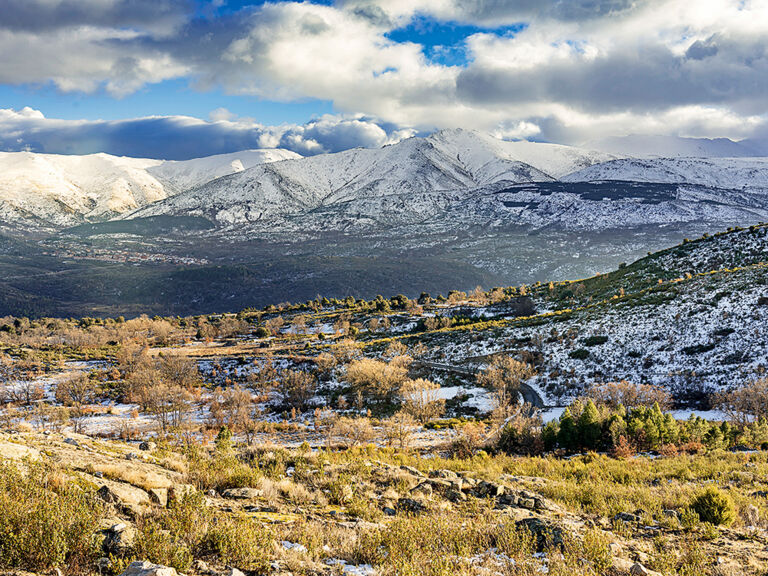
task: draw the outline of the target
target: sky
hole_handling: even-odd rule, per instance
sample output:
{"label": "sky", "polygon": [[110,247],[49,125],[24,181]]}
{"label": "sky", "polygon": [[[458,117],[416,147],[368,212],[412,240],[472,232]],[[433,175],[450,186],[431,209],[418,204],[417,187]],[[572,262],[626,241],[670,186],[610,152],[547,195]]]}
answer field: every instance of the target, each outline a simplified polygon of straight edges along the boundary
{"label": "sky", "polygon": [[525,139],[579,145],[631,134],[767,141],[768,129],[768,0],[343,0],[306,1],[184,0],[0,0],[0,150],[79,154],[98,152],[134,156],[180,159],[251,148],[282,147],[307,155],[361,146],[380,146],[445,127],[484,130],[504,139]]}

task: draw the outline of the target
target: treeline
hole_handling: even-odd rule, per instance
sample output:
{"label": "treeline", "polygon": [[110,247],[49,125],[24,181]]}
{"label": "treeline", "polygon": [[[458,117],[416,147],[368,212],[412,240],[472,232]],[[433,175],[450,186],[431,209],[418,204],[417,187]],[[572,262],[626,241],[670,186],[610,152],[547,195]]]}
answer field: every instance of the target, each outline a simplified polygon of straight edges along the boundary
{"label": "treeline", "polygon": [[685,420],[679,420],[663,408],[670,405],[668,393],[661,388],[649,385],[635,385],[625,382],[605,384],[591,388],[585,397],[573,401],[556,420],[543,424],[540,417],[520,414],[507,421],[494,448],[511,453],[538,454],[546,452],[578,453],[590,451],[604,451],[619,457],[627,457],[639,452],[656,452],[667,454],[682,452],[694,453],[708,450],[737,448],[768,449],[768,379],[761,379],[734,390],[721,393],[713,397],[713,406],[722,411],[726,418],[722,421],[710,421],[694,414]]}

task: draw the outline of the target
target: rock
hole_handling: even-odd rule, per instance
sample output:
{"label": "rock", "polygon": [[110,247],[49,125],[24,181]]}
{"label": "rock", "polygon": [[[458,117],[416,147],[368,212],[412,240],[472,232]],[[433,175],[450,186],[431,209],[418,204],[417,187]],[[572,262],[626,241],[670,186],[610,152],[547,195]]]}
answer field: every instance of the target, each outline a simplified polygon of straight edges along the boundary
{"label": "rock", "polygon": [[530,498],[520,498],[517,505],[522,508],[525,508],[531,510],[535,509],[535,500]]}
{"label": "rock", "polygon": [[179,576],[174,568],[153,564],[147,561],[133,561],[120,576]]}
{"label": "rock", "polygon": [[485,481],[480,481],[474,489],[474,494],[478,497],[493,497],[493,498],[501,496],[505,494],[505,486]]}
{"label": "rock", "polygon": [[662,511],[662,515],[667,518],[671,518],[678,519],[679,521],[680,516],[678,512],[675,510],[667,509]]}
{"label": "rock", "polygon": [[9,442],[0,442],[0,460],[4,459],[17,460],[28,458],[31,460],[39,460],[40,454],[38,450],[21,445]]}
{"label": "rock", "polygon": [[143,490],[128,484],[110,481],[100,480],[103,484],[96,493],[103,500],[108,503],[120,506],[134,515],[143,513],[147,508],[151,506],[151,502],[149,494]]}
{"label": "rock", "polygon": [[221,493],[223,498],[248,500],[257,499],[263,497],[263,491],[258,489],[246,487],[234,488],[226,489]]}
{"label": "rock", "polygon": [[243,572],[242,572],[236,568],[228,568],[223,574],[223,576],[245,576]]}
{"label": "rock", "polygon": [[447,479],[457,479],[458,475],[454,472],[449,470],[435,470],[428,475],[432,478]]}
{"label": "rock", "polygon": [[102,546],[103,551],[107,554],[124,555],[132,549],[135,543],[136,533],[135,529],[131,526],[121,523],[110,528],[106,533]]}
{"label": "rock", "polygon": [[194,562],[194,569],[196,573],[201,574],[208,576],[216,576],[218,573],[208,565],[205,561],[199,559]]}
{"label": "rock", "polygon": [[411,494],[418,495],[422,495],[430,498],[433,494],[433,490],[432,485],[428,482],[423,482],[418,485],[410,491]]}
{"label": "rock", "polygon": [[620,512],[613,517],[613,520],[617,521],[630,522],[640,522],[641,518],[637,515],[625,512]]}
{"label": "rock", "polygon": [[139,449],[143,451],[153,451],[157,448],[157,444],[155,442],[149,441],[144,441],[139,444]]}
{"label": "rock", "polygon": [[561,528],[552,522],[535,517],[520,520],[516,522],[516,526],[528,529],[536,538],[538,551],[542,551],[552,546],[563,546],[563,532]]}
{"label": "rock", "polygon": [[134,460],[141,459],[141,456],[133,452],[131,452],[125,455],[125,459],[130,460]]}
{"label": "rock", "polygon": [[63,440],[64,443],[74,446],[79,447],[80,443],[75,439],[70,437],[68,437]]}
{"label": "rock", "polygon": [[103,573],[109,571],[112,565],[111,559],[106,557],[102,557],[95,561],[95,566],[99,572],[99,573]]}
{"label": "rock", "polygon": [[427,481],[433,489],[443,492],[446,492],[453,488],[451,482],[441,479],[435,478],[431,478]]}
{"label": "rock", "polygon": [[639,563],[634,563],[629,569],[629,573],[633,576],[663,576],[659,573],[648,569]]}
{"label": "rock", "polygon": [[622,548],[620,544],[616,542],[613,542],[609,543],[608,548],[609,552],[613,557],[618,556],[622,553]]}
{"label": "rock", "polygon": [[459,490],[451,489],[445,494],[447,499],[452,502],[458,502],[467,500],[467,495],[463,492]]}
{"label": "rock", "polygon": [[385,515],[388,516],[394,516],[396,515],[396,511],[394,508],[388,507],[384,507],[382,510]]}
{"label": "rock", "polygon": [[175,484],[168,489],[168,501],[171,502],[177,500],[183,500],[187,496],[197,491],[194,486],[187,484]]}
{"label": "rock", "polygon": [[397,503],[397,508],[405,512],[418,513],[426,511],[428,509],[422,503],[414,499],[410,498],[401,498]]}
{"label": "rock", "polygon": [[422,472],[417,469],[410,466],[404,465],[400,465],[400,469],[405,471],[415,476],[421,477],[425,477],[425,476]]}
{"label": "rock", "polygon": [[152,502],[162,507],[167,507],[168,503],[168,488],[153,488],[148,490],[149,497]]}

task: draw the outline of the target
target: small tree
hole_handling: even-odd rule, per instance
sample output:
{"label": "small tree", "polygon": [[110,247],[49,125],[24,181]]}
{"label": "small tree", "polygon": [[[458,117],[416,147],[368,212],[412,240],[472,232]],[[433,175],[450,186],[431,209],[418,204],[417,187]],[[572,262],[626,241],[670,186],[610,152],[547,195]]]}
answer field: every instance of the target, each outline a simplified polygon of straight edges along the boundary
{"label": "small tree", "polygon": [[416,422],[411,415],[403,411],[399,411],[390,418],[383,422],[384,434],[387,441],[388,445],[395,445],[402,449],[407,449],[410,443],[411,437],[416,427]]}
{"label": "small tree", "polygon": [[408,380],[404,382],[401,388],[401,393],[403,404],[403,410],[422,424],[441,416],[445,409],[445,400],[439,397],[440,385],[425,379],[418,379],[414,380]]}
{"label": "small tree", "polygon": [[490,366],[478,374],[477,381],[480,386],[493,390],[496,398],[497,407],[504,408],[518,398],[521,384],[535,375],[535,371],[532,365],[517,360],[508,356],[502,356],[494,359]]}
{"label": "small tree", "polygon": [[727,414],[732,423],[742,427],[752,421],[768,417],[768,378],[762,378],[736,389],[713,395],[713,406]]}
{"label": "small tree", "polygon": [[293,408],[300,411],[305,409],[308,401],[315,393],[317,381],[314,375],[308,372],[301,370],[293,370],[289,369],[281,372],[279,380],[279,389],[283,395],[286,402]]}

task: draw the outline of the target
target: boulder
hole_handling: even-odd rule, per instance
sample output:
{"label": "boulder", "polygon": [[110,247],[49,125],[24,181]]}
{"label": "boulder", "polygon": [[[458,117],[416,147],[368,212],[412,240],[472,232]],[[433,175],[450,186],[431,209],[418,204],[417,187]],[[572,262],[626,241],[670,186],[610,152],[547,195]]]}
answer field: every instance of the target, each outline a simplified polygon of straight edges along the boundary
{"label": "boulder", "polygon": [[148,492],[150,499],[153,503],[162,507],[167,507],[168,503],[168,488],[150,488]]}
{"label": "boulder", "polygon": [[247,487],[243,487],[239,488],[235,488],[225,489],[221,494],[223,498],[234,499],[251,500],[263,497],[263,491],[258,489]]}
{"label": "boulder", "polygon": [[425,481],[418,485],[410,491],[411,494],[416,495],[421,495],[427,497],[431,497],[433,494],[433,489],[430,483]]}
{"label": "boulder", "polygon": [[403,465],[399,468],[415,476],[421,477],[425,477],[425,476],[422,472],[417,469],[410,466],[404,465]]}
{"label": "boulder", "polygon": [[196,492],[195,487],[189,484],[175,484],[168,489],[168,501],[171,502],[177,500],[183,500],[185,496]]}
{"label": "boulder", "polygon": [[100,479],[101,486],[96,494],[103,500],[108,503],[116,505],[135,515],[145,512],[147,508],[151,506],[151,502],[149,494],[143,490],[129,484]]}
{"label": "boulder", "polygon": [[143,451],[153,451],[157,448],[157,444],[155,442],[149,441],[144,441],[139,444],[139,449]]}
{"label": "boulder", "polygon": [[659,572],[653,571],[648,569],[640,563],[634,563],[629,569],[629,573],[633,576],[662,576]]}
{"label": "boulder", "polygon": [[134,545],[136,536],[136,532],[133,527],[123,523],[119,523],[105,531],[105,537],[102,545],[103,551],[107,554],[123,555],[130,551]]}
{"label": "boulder", "polygon": [[174,568],[153,564],[147,561],[133,561],[120,576],[179,576]]}
{"label": "boulder", "polygon": [[550,521],[535,517],[531,517],[517,521],[516,526],[520,528],[526,528],[535,536],[536,540],[537,550],[542,551],[552,546],[562,546],[564,542],[562,528]]}
{"label": "boulder", "polygon": [[422,503],[417,500],[410,498],[401,498],[397,503],[397,508],[405,512],[418,513],[426,511],[428,509]]}
{"label": "boulder", "polygon": [[23,445],[7,442],[0,442],[0,460],[6,459],[15,460],[19,460],[27,458],[31,460],[36,460],[41,456],[38,450]]}
{"label": "boulder", "polygon": [[432,478],[437,478],[446,480],[451,479],[455,479],[459,478],[458,474],[452,471],[442,469],[444,470],[434,470],[428,475]]}

